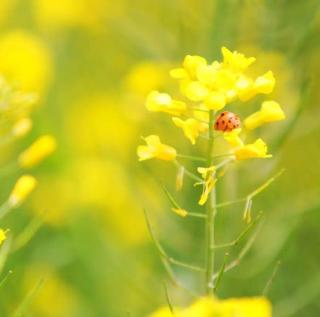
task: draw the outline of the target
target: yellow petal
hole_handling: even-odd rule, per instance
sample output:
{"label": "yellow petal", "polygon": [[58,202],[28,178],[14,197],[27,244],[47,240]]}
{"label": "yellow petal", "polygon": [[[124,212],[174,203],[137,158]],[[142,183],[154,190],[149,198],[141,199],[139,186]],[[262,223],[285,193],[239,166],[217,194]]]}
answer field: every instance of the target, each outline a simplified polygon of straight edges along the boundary
{"label": "yellow petal", "polygon": [[262,103],[260,111],[254,113],[245,119],[244,122],[245,127],[250,130],[254,129],[260,126],[265,123],[268,123],[276,121],[280,121],[285,119],[285,114],[278,103],[274,101],[266,101]]}
{"label": "yellow petal", "polygon": [[254,143],[245,145],[235,151],[236,158],[239,160],[242,160],[254,158],[268,158],[272,156],[273,155],[267,154],[268,149],[266,144],[263,140],[259,138]]}
{"label": "yellow petal", "polygon": [[175,68],[177,69],[173,69],[170,71],[170,75],[172,78],[179,79],[184,79],[188,78],[188,74],[186,70],[183,68]]}
{"label": "yellow petal", "polygon": [[208,95],[209,91],[205,86],[198,81],[186,81],[181,83],[181,90],[184,95],[189,99],[192,101],[201,101],[205,99]]}
{"label": "yellow petal", "polygon": [[247,76],[241,75],[237,81],[236,86],[238,95],[240,100],[242,101],[246,101],[250,99],[256,95],[256,91],[254,87],[252,79],[248,78]]}
{"label": "yellow petal", "polygon": [[6,231],[5,231],[2,229],[0,229],[0,245],[5,241],[7,237],[6,236]]}
{"label": "yellow petal", "polygon": [[231,147],[236,148],[241,147],[243,146],[243,142],[239,136],[240,132],[241,132],[241,128],[237,128],[239,129],[235,129],[229,132],[225,132],[223,135],[224,139],[228,142]]}
{"label": "yellow petal", "polygon": [[205,100],[205,104],[209,110],[218,110],[216,111],[223,109],[225,106],[227,101],[226,98],[225,94],[221,92],[211,92]]}
{"label": "yellow petal", "polygon": [[191,79],[195,79],[196,77],[198,68],[207,64],[207,63],[204,57],[198,56],[187,55],[184,60],[183,65],[183,66],[188,73]]}
{"label": "yellow petal", "polygon": [[181,115],[186,109],[186,105],[184,102],[180,101],[173,100],[169,94],[165,93],[161,93],[157,91],[153,91],[148,94],[146,101],[146,107],[149,111],[156,112],[163,112],[168,113],[174,115]]}
{"label": "yellow petal", "polygon": [[151,135],[144,138],[144,139],[147,145],[138,146],[137,150],[137,154],[140,162],[141,161],[142,161],[150,159],[155,158],[162,160],[175,160],[176,156],[176,150],[172,147],[168,145],[164,144],[161,143],[159,136],[155,135]]}
{"label": "yellow petal", "polygon": [[259,77],[255,80],[254,87],[257,93],[266,94],[268,94],[272,92],[275,85],[275,79],[273,74],[272,71],[268,71],[267,73]]}
{"label": "yellow petal", "polygon": [[190,118],[186,120],[183,120],[179,118],[175,117],[172,118],[172,119],[175,125],[183,129],[184,135],[189,139],[192,144],[195,144],[196,140],[199,136],[202,133],[208,130],[208,124],[201,122],[200,121],[193,118]]}
{"label": "yellow petal", "polygon": [[223,58],[223,62],[224,66],[231,69],[232,71],[237,72],[242,72],[246,70],[255,60],[255,58],[254,57],[246,58],[243,54],[239,53],[236,51],[232,52],[225,47],[222,47],[221,51],[222,51]]}

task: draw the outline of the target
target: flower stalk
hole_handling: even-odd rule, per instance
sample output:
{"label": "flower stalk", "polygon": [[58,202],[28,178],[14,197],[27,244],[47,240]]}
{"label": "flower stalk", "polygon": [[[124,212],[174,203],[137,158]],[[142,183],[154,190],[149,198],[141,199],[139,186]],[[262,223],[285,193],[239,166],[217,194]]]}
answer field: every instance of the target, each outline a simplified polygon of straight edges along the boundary
{"label": "flower stalk", "polygon": [[[214,273],[214,268],[215,252],[214,248],[215,242],[215,217],[217,209],[216,208],[216,188],[215,185],[209,195],[209,198],[206,203],[207,218],[206,219],[206,253],[207,251],[206,260],[206,291],[207,295],[213,295],[214,291],[214,286],[211,281]],[[210,168],[213,162],[212,154],[214,149],[214,145],[213,130],[209,128],[209,135],[207,157],[207,163]],[[215,113],[212,109],[209,114],[209,127],[212,127],[215,119]]]}

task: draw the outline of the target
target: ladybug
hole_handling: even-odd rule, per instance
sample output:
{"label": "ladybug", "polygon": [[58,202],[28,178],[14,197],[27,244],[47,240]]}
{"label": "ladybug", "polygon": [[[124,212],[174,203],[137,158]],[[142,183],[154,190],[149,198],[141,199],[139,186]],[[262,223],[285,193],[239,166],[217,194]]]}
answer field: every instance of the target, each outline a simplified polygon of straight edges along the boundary
{"label": "ladybug", "polygon": [[229,132],[235,129],[240,127],[240,118],[235,114],[231,112],[225,111],[221,113],[217,118],[214,125],[214,129],[218,131]]}

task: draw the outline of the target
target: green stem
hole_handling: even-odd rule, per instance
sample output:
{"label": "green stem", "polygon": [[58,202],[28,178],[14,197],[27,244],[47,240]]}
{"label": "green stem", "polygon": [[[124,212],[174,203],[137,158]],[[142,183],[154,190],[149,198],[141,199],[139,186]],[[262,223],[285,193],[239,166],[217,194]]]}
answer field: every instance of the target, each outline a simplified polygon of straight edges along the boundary
{"label": "green stem", "polygon": [[[212,281],[212,277],[214,274],[214,258],[215,252],[214,248],[215,242],[215,233],[214,229],[215,221],[216,207],[215,209],[216,201],[216,192],[215,187],[209,195],[208,202],[207,200],[206,207],[207,214],[206,223],[206,250],[207,254],[206,261],[206,294],[212,296],[214,292],[214,287]],[[207,157],[207,161],[208,167],[212,165],[213,161],[212,154],[214,146],[214,142],[212,126],[214,121],[215,113],[214,111],[210,111],[209,116],[209,135]]]}

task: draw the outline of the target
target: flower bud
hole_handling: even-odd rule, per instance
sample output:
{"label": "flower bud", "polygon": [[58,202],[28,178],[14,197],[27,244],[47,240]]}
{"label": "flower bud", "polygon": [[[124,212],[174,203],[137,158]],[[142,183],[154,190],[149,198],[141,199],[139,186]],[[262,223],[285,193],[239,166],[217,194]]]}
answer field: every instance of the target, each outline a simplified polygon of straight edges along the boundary
{"label": "flower bud", "polygon": [[21,153],[18,159],[19,165],[24,168],[29,168],[34,166],[43,160],[48,156],[55,151],[56,147],[56,141],[54,137],[50,135],[44,135],[39,138],[27,149],[25,151]]}
{"label": "flower bud", "polygon": [[9,197],[8,201],[10,206],[12,207],[16,207],[20,205],[30,194],[34,189],[37,183],[36,179],[33,176],[29,175],[24,175],[19,178],[14,187]]}

